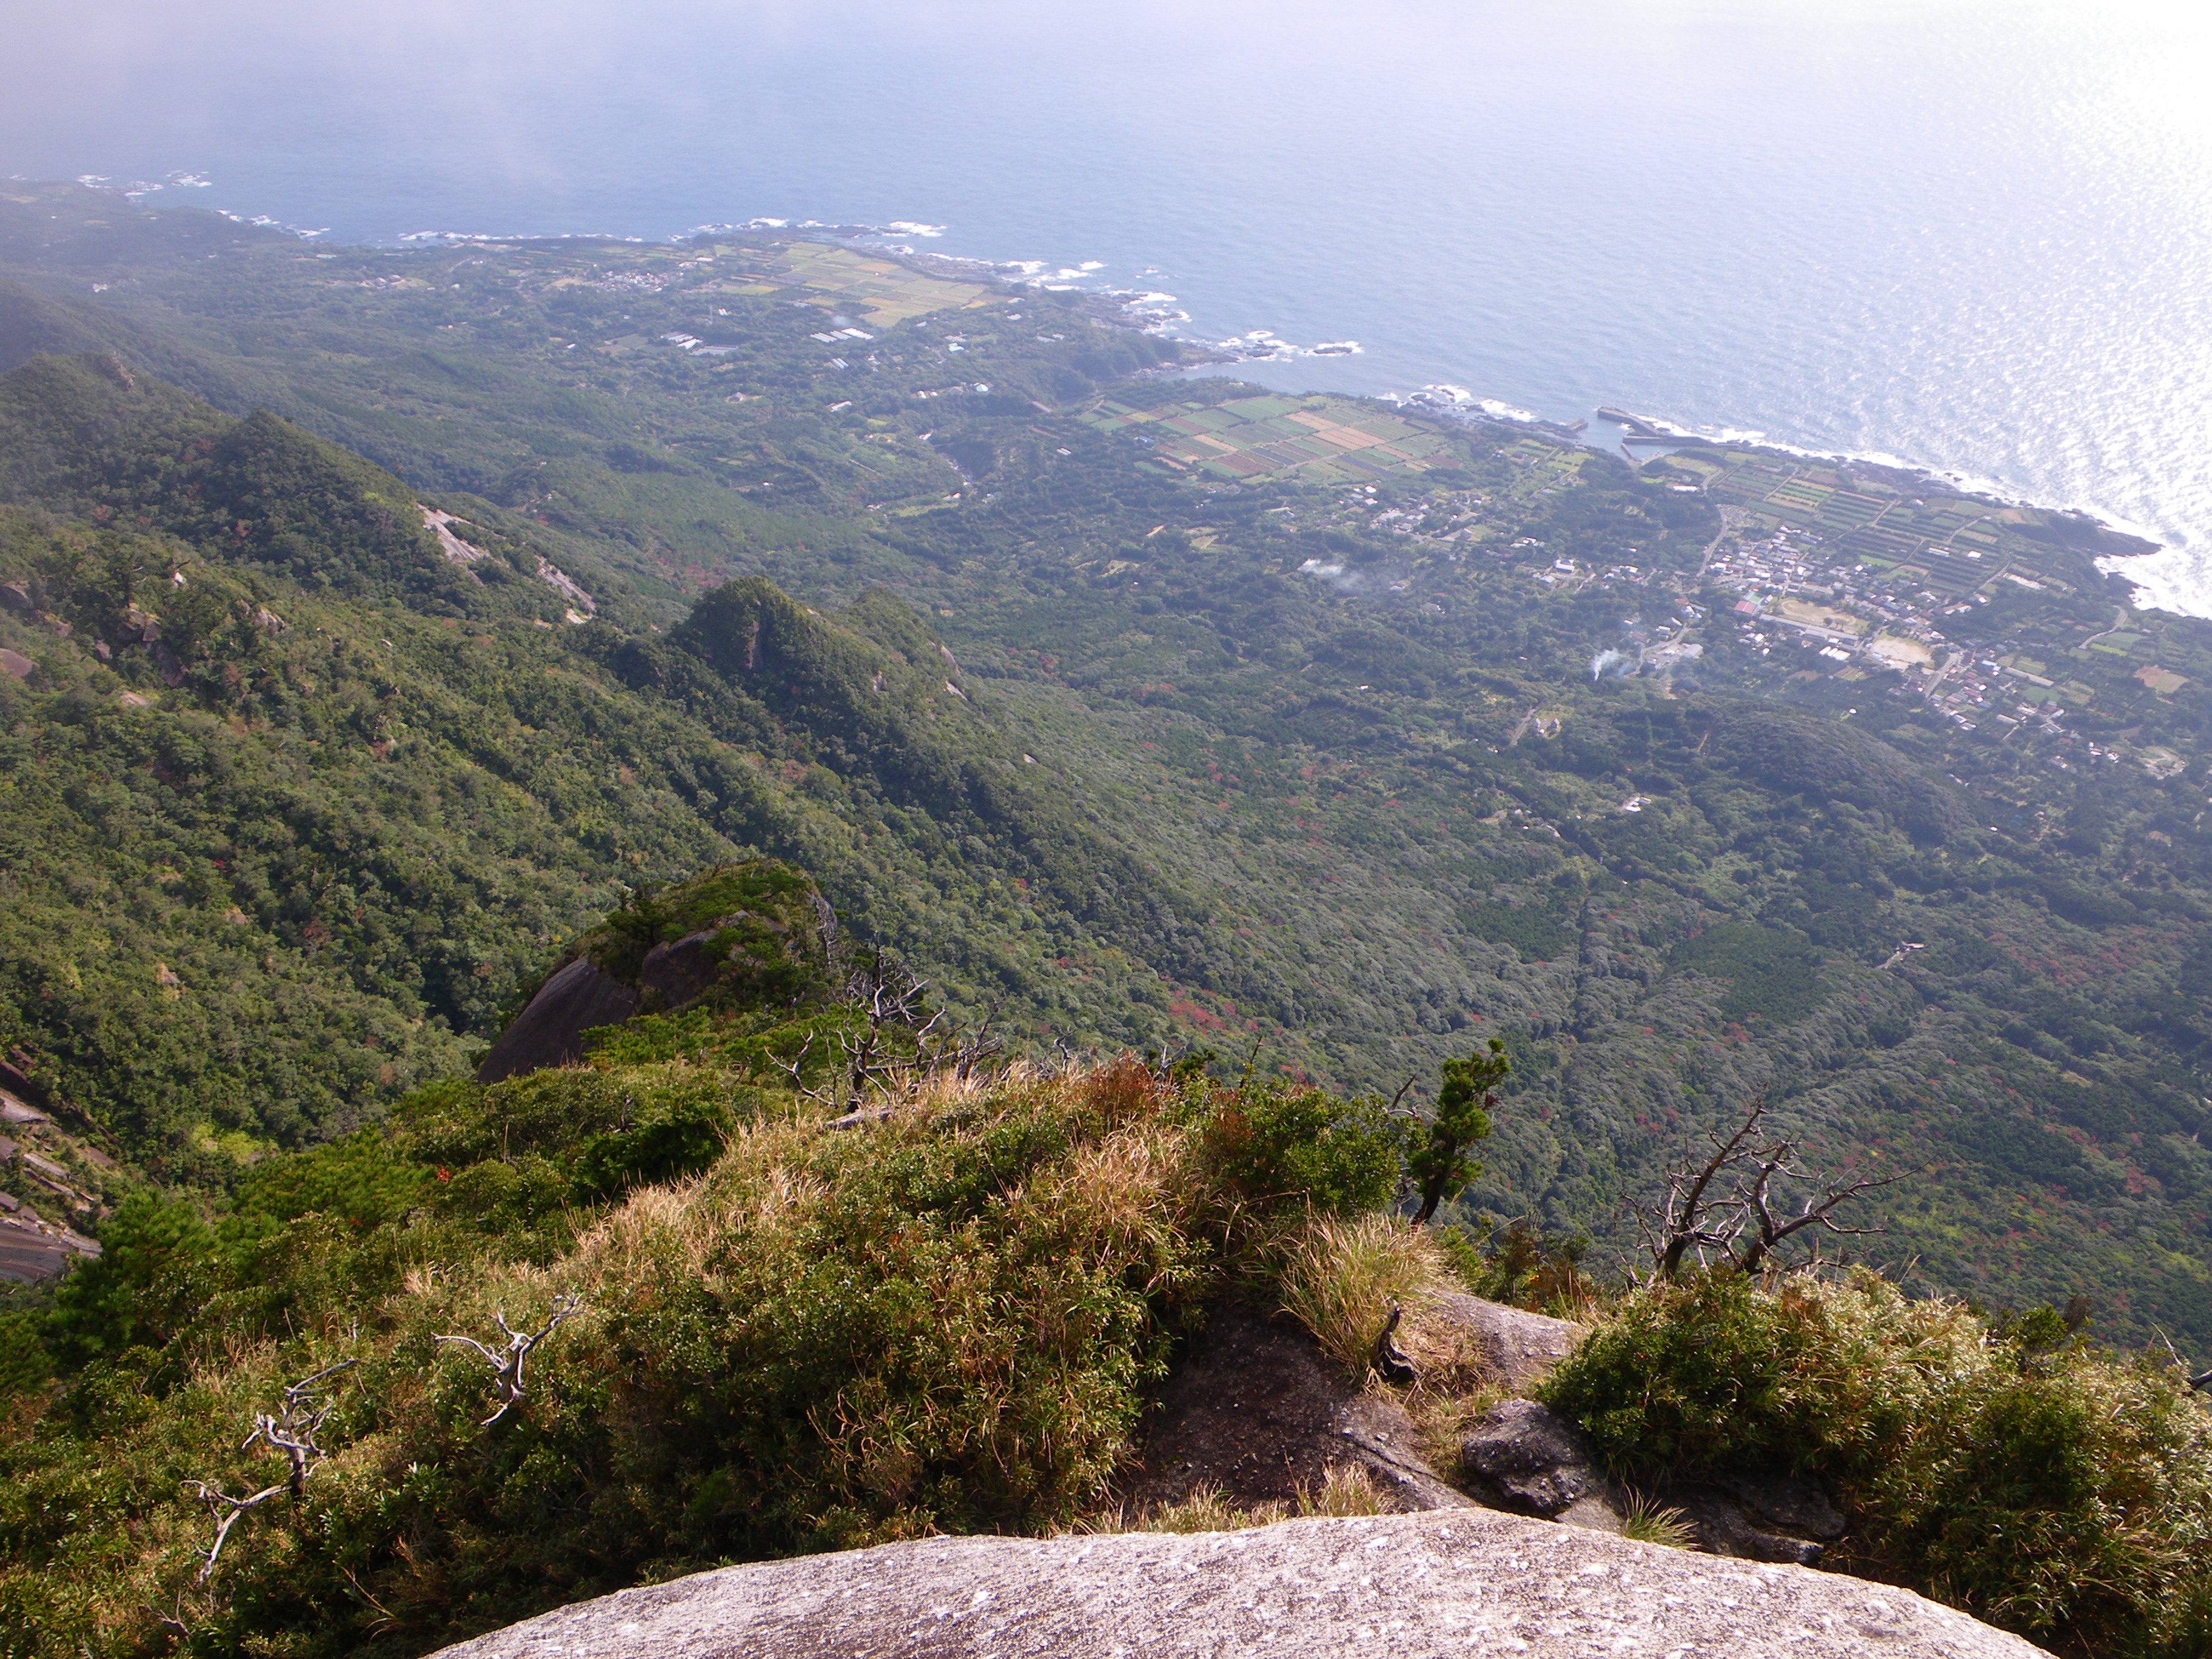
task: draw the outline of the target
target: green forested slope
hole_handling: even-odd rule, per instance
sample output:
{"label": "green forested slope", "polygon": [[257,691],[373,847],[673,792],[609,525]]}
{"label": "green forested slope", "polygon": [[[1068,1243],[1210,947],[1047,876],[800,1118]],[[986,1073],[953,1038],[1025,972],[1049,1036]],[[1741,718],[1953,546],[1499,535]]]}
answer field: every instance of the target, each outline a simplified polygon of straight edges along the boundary
{"label": "green forested slope", "polygon": [[[1455,425],[1429,470],[1356,486],[1179,475],[1092,408],[1093,387],[1159,349],[1077,297],[1018,294],[821,345],[824,312],[800,295],[737,292],[690,250],[565,245],[336,251],[66,191],[0,210],[1,324],[9,564],[52,617],[0,612],[0,640],[37,667],[6,680],[9,1042],[149,1170],[222,1184],[253,1145],[303,1142],[380,1111],[410,1082],[456,1071],[562,937],[618,890],[748,848],[796,859],[858,930],[908,951],[969,1019],[992,1005],[1036,1048],[1199,1043],[1351,1087],[1387,1090],[1497,1031],[1519,1066],[1471,1206],[1623,1242],[1622,1200],[1755,1091],[1830,1165],[1905,1171],[1881,1255],[2003,1305],[2089,1293],[2108,1333],[2212,1335],[2212,1154],[2204,1150],[2212,848],[2203,823],[2209,630],[2186,619],[2138,616],[2114,655],[2112,599],[2071,521],[2021,517],[2055,578],[1945,623],[1968,646],[2071,676],[2069,722],[2100,754],[1939,718],[1898,679],[1750,645],[1699,574],[1723,526],[1712,496],[1536,435]],[[1703,656],[1625,678],[1592,662],[1663,627],[1695,632]],[[1202,380],[1114,384],[1117,409],[1217,404],[1249,388]],[[454,566],[405,517],[413,499],[446,510],[486,559]],[[593,593],[594,620],[573,626],[540,558]],[[125,641],[131,605],[157,616],[160,653]]]}

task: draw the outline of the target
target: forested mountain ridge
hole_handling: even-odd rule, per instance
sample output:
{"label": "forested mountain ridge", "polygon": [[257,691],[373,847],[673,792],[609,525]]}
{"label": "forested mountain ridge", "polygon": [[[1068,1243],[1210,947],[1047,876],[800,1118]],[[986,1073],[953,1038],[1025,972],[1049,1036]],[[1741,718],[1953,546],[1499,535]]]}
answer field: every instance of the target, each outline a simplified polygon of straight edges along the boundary
{"label": "forested mountain ridge", "polygon": [[[220,534],[204,559],[183,541],[16,514],[6,520],[3,572],[23,605],[3,623],[30,672],[0,683],[8,709],[12,1032],[57,1098],[83,1109],[145,1169],[173,1176],[343,1131],[410,1085],[459,1069],[559,939],[631,881],[769,846],[839,874],[856,924],[871,919],[865,891],[915,886],[948,841],[985,885],[1011,888],[983,838],[1006,839],[1012,867],[1041,877],[1036,903],[1054,908],[1052,872],[1080,904],[1117,866],[1135,898],[1147,878],[1052,799],[1005,775],[1022,764],[939,660],[921,672],[872,641],[809,614],[759,580],[721,590],[700,613],[701,630],[738,605],[770,618],[758,665],[783,676],[815,659],[814,692],[899,705],[874,748],[898,769],[878,809],[896,813],[903,842],[849,807],[848,782],[818,763],[807,716],[774,687],[772,709],[683,647],[627,638],[600,623],[559,635],[528,619],[500,623],[417,614],[422,587],[404,569],[367,599],[306,591]],[[912,613],[878,593],[858,607],[872,629],[940,649]],[[835,755],[867,726],[816,720]],[[927,879],[938,903],[960,904],[957,877]]]}
{"label": "forested mountain ridge", "polygon": [[[750,848],[810,869],[853,927],[912,955],[969,1020],[995,1003],[1030,1044],[1211,1046],[1386,1092],[1495,1030],[1516,1054],[1515,1090],[1468,1206],[1620,1237],[1620,1207],[1687,1139],[1756,1091],[1832,1164],[1907,1170],[1881,1252],[1936,1285],[2011,1304],[2090,1294],[2112,1334],[2212,1333],[2212,1155],[2204,1151],[2212,854],[2203,830],[2205,628],[2147,615],[2118,657],[2095,537],[2029,514],[2008,535],[2046,562],[1945,627],[2014,677],[2081,687],[2067,718],[2100,752],[2053,749],[2044,722],[1970,732],[1929,708],[1910,679],[1759,646],[1710,573],[1738,525],[1684,462],[1637,471],[1538,434],[1431,422],[1424,453],[1346,478],[1309,439],[1272,434],[1224,471],[1161,451],[1304,416],[1354,455],[1411,450],[1405,415],[1345,400],[1265,400],[1228,381],[1112,379],[1172,353],[1085,298],[967,283],[937,309],[893,318],[801,281],[726,274],[775,247],[560,245],[337,251],[64,189],[0,215],[2,362],[50,345],[92,356],[27,362],[8,377],[8,567],[27,597],[0,631],[34,673],[8,679],[9,1041],[152,1172],[222,1186],[256,1153],[374,1118],[410,1085],[459,1070],[563,938],[618,891]],[[155,614],[183,679],[118,638],[130,606]],[[398,509],[420,501],[486,558],[458,565]],[[599,609],[578,624],[538,559],[580,581]]]}

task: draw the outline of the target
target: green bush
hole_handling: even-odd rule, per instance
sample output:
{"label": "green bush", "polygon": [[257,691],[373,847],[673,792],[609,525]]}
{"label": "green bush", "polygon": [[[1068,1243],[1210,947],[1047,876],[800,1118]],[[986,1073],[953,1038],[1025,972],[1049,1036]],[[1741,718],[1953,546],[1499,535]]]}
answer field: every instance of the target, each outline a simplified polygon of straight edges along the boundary
{"label": "green bush", "polygon": [[80,1365],[137,1347],[163,1346],[182,1328],[196,1304],[191,1280],[210,1251],[213,1236],[197,1211],[187,1203],[142,1191],[127,1197],[101,1229],[101,1255],[74,1265],[61,1279],[45,1322],[47,1346],[63,1364]]}
{"label": "green bush", "polygon": [[235,1195],[235,1212],[285,1222],[311,1212],[337,1216],[360,1228],[396,1219],[422,1198],[428,1171],[419,1164],[400,1158],[382,1132],[367,1129],[291,1158],[271,1159],[241,1179]]}
{"label": "green bush", "polygon": [[1394,1198],[1402,1164],[1402,1134],[1378,1100],[1362,1097],[1346,1100],[1311,1088],[1267,1083],[1219,1097],[1208,1122],[1205,1139],[1207,1160],[1217,1178],[1242,1200],[1267,1205],[1302,1194],[1321,1214],[1353,1215],[1383,1207]]}
{"label": "green bush", "polygon": [[27,1311],[0,1312],[0,1403],[31,1391],[47,1381],[52,1368],[40,1340],[40,1322],[36,1315]]}
{"label": "green bush", "polygon": [[1630,1296],[1544,1384],[1543,1398],[1583,1425],[1603,1462],[1620,1476],[1643,1482],[1778,1466],[1828,1481],[1854,1522],[1831,1564],[1905,1583],[2038,1641],[2088,1652],[2203,1653],[2212,1586],[2212,1414],[2167,1366],[2114,1358],[2079,1340],[2052,1349],[2048,1320],[2024,1319],[2002,1334],[1958,1304],[1910,1302],[1880,1277],[1863,1273],[1841,1285],[1789,1279],[1775,1289],[1731,1276],[1645,1287]]}

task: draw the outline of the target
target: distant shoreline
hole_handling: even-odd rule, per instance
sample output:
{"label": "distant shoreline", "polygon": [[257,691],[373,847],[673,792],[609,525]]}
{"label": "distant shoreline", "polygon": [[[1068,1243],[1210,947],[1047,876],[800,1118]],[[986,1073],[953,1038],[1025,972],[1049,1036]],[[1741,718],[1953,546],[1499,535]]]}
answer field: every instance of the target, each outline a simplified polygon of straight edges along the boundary
{"label": "distant shoreline", "polygon": [[[1351,394],[1411,406],[1415,412],[1462,424],[1492,424],[1535,430],[1559,440],[1618,453],[1638,468],[1650,458],[1627,455],[1629,443],[1656,453],[1696,446],[1846,467],[1895,488],[1925,488],[2000,507],[2021,507],[2085,520],[2118,546],[2097,556],[2100,568],[2127,582],[2134,609],[2168,609],[2142,599],[2151,588],[2123,567],[2174,549],[2095,507],[2077,504],[2058,505],[2011,493],[1993,480],[1966,476],[1886,454],[1825,451],[1769,439],[1702,434],[1666,417],[1640,415],[1615,405],[1601,405],[1584,419],[1566,424],[1450,387],[1431,386],[1407,396]],[[748,222],[695,226],[672,234],[653,237],[571,232],[510,234],[428,230],[404,234],[391,244],[364,240],[360,247],[404,252],[475,243],[655,245],[677,246],[719,234],[790,235],[799,239],[866,246],[871,253],[910,264],[929,276],[1012,286],[1047,286],[1009,273],[1039,269],[1031,263],[915,250],[912,237],[939,234],[940,228],[905,222],[883,225],[756,220]],[[1134,311],[1137,301],[1174,299],[1131,289],[1087,286],[1068,271],[1071,280],[1060,286],[1090,299],[1097,319],[1137,331],[1159,333],[1204,355],[1152,373],[1166,374],[1225,368],[1252,361],[1282,362],[1317,354],[1285,343],[1282,353],[1240,355],[1215,342],[1187,337],[1174,329],[1188,313]],[[1591,418],[1624,428],[1621,449],[1590,442],[1586,434]],[[237,222],[313,241],[321,234],[215,210]],[[127,197],[123,186],[97,183],[88,187]],[[1423,392],[1452,392],[1465,403],[1423,397]]]}

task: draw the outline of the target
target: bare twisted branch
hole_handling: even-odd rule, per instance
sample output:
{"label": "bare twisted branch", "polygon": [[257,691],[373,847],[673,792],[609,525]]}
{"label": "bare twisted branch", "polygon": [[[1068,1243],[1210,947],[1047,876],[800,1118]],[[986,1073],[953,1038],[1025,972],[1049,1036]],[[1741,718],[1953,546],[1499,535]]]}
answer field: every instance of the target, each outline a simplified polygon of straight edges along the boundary
{"label": "bare twisted branch", "polygon": [[[1776,1180],[1801,1181],[1809,1178],[1795,1164],[1799,1143],[1784,1138],[1761,1143],[1757,1137],[1767,1108],[1762,1097],[1752,1102],[1743,1120],[1726,1139],[1708,1131],[1712,1154],[1697,1169],[1669,1170],[1665,1196],[1656,1207],[1637,1213],[1638,1225],[1658,1279],[1674,1280],[1692,1253],[1701,1266],[1712,1267],[1716,1258],[1730,1270],[1748,1273],[1774,1263],[1779,1246],[1808,1229],[1825,1236],[1858,1237],[1879,1233],[1880,1226],[1848,1226],[1837,1218],[1839,1208],[1865,1194],[1893,1183],[1902,1176],[1841,1182],[1823,1180],[1794,1210],[1777,1206]],[[1820,1261],[1817,1243],[1811,1256],[1802,1267]]]}
{"label": "bare twisted branch", "polygon": [[494,1398],[499,1402],[491,1414],[481,1421],[478,1426],[489,1426],[524,1398],[526,1391],[524,1372],[526,1358],[562,1324],[585,1309],[581,1298],[564,1293],[555,1297],[544,1324],[533,1332],[518,1332],[508,1326],[501,1311],[495,1311],[495,1322],[507,1341],[496,1349],[471,1337],[459,1334],[443,1334],[434,1339],[434,1344],[449,1344],[473,1351],[492,1370]]}
{"label": "bare twisted branch", "polygon": [[287,1387],[277,1409],[256,1413],[252,1430],[239,1448],[242,1452],[258,1441],[288,1458],[290,1468],[287,1480],[243,1498],[233,1497],[216,1484],[197,1478],[185,1483],[212,1512],[221,1512],[215,1535],[205,1554],[196,1582],[204,1584],[212,1575],[219,1556],[234,1525],[246,1512],[282,1494],[297,1501],[304,1497],[307,1480],[328,1455],[319,1443],[319,1433],[335,1408],[336,1401],[317,1397],[324,1382],[358,1363],[351,1358],[331,1364]]}

